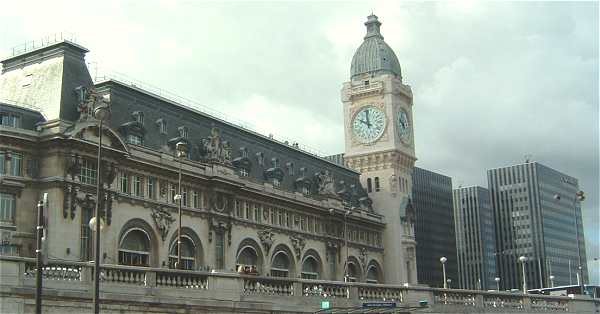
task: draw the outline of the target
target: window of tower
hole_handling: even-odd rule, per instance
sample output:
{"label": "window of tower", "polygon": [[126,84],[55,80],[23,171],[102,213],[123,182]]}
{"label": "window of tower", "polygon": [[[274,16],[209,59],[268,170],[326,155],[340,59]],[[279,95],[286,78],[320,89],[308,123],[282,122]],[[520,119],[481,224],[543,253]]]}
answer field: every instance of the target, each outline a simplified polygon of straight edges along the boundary
{"label": "window of tower", "polygon": [[367,178],[367,192],[370,193],[372,192],[372,182],[371,178]]}
{"label": "window of tower", "polygon": [[375,192],[379,192],[380,190],[380,186],[379,177],[375,177],[374,182],[375,188]]}

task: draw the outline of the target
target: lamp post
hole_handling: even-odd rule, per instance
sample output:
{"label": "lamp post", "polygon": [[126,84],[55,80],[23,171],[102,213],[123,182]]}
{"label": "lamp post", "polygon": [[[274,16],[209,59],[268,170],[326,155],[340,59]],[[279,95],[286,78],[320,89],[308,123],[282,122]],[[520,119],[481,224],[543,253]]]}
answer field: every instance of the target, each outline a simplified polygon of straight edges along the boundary
{"label": "lamp post", "polygon": [[450,289],[450,285],[452,280],[450,279],[452,278],[448,278],[447,280],[446,278],[447,288]]}
{"label": "lamp post", "polygon": [[500,278],[499,277],[495,277],[494,280],[496,283],[497,291],[501,290],[500,289],[500,285],[499,287],[500,282]]}
{"label": "lamp post", "polygon": [[347,224],[347,217],[351,214],[351,210],[346,210],[344,213],[344,236],[346,252],[345,260],[344,273],[344,278],[345,282],[348,282],[349,278],[348,277],[348,267],[349,249],[348,245]]}
{"label": "lamp post", "polygon": [[554,280],[555,276],[553,275],[551,275],[549,276],[551,287],[552,289],[554,286]]}
{"label": "lamp post", "polygon": [[187,144],[182,141],[176,144],[177,157],[179,161],[178,184],[178,194],[174,196],[174,200],[178,201],[178,228],[177,251],[177,262],[175,266],[176,269],[182,269],[181,259],[182,243],[181,239],[182,219],[182,165],[182,161],[183,157],[187,155]]}
{"label": "lamp post", "polygon": [[524,295],[525,294],[527,294],[526,274],[525,269],[525,262],[527,261],[527,257],[523,256],[520,256],[519,259],[522,265],[522,283],[523,287],[522,287]]}
{"label": "lamp post", "polygon": [[100,207],[102,180],[101,170],[102,152],[103,121],[109,117],[110,113],[110,109],[105,97],[105,102],[95,108],[93,112],[94,116],[99,122],[99,133],[97,161],[97,182],[96,189],[97,187],[95,210],[95,222],[94,226],[95,236],[95,246],[94,269],[94,295],[93,299],[94,307],[94,313],[98,314],[100,311],[99,288],[100,268],[100,233],[101,229],[100,218]]}
{"label": "lamp post", "polygon": [[[576,207],[576,203],[577,201],[581,202],[585,200],[584,192],[581,190],[575,193],[575,197],[573,201],[573,212],[575,223],[575,232],[577,245],[578,261],[579,266],[578,267],[578,274],[579,278],[578,283],[580,287],[580,293],[585,295],[584,288],[583,271],[579,235],[579,230]],[[558,194],[554,194],[554,198],[556,201],[560,201],[562,195]]]}
{"label": "lamp post", "polygon": [[442,265],[443,273],[443,288],[446,289],[448,288],[447,284],[446,273],[445,264],[447,260],[447,258],[446,257],[442,257],[441,256],[440,261]]}

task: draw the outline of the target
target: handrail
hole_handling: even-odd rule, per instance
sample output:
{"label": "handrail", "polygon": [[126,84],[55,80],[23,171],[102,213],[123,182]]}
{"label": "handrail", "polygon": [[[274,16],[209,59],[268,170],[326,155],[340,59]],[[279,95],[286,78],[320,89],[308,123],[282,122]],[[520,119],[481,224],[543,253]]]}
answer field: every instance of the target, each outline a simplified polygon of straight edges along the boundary
{"label": "handrail", "polygon": [[[351,303],[363,300],[390,300],[401,303],[414,298],[415,294],[430,299],[432,304],[443,306],[464,306],[481,308],[558,309],[570,310],[574,301],[585,301],[600,302],[593,299],[558,296],[523,294],[516,294],[508,292],[433,288],[420,285],[397,285],[291,278],[246,275],[233,272],[197,271],[109,264],[102,264],[102,280],[107,283],[135,287],[170,289],[190,289],[196,291],[216,289],[223,286],[230,291],[237,289],[244,295],[275,295],[289,297],[327,297],[348,299]],[[52,259],[43,267],[46,280],[58,283],[60,288],[60,282],[80,282],[84,284],[91,284],[92,276],[93,262],[87,262]],[[27,257],[9,256],[0,255],[0,261],[14,262],[22,265],[18,269],[24,271],[21,278],[30,280],[36,264],[36,259]],[[220,284],[213,285],[214,281],[228,279]],[[33,284],[27,280],[27,285]]]}

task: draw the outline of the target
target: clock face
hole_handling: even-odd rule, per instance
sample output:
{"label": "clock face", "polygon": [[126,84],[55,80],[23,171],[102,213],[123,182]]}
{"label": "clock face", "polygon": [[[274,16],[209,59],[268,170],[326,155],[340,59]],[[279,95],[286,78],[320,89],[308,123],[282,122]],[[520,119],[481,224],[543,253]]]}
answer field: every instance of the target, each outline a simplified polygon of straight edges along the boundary
{"label": "clock face", "polygon": [[398,130],[400,138],[404,143],[408,143],[410,139],[410,124],[409,122],[407,113],[403,110],[401,110],[398,115]]}
{"label": "clock face", "polygon": [[352,128],[355,138],[362,143],[371,143],[377,140],[384,132],[386,120],[384,112],[372,106],[368,106],[361,109],[354,117],[352,124]]}

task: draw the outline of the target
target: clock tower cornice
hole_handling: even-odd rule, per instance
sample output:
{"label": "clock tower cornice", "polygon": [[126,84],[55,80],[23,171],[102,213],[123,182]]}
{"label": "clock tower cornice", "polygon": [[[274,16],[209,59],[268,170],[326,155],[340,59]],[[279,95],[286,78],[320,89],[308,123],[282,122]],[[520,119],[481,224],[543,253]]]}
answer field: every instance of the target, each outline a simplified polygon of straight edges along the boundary
{"label": "clock tower cornice", "polygon": [[398,169],[404,171],[411,171],[414,166],[415,161],[417,160],[416,157],[412,156],[397,150],[389,150],[384,151],[344,156],[348,166],[349,167],[361,173],[390,169]]}
{"label": "clock tower cornice", "polygon": [[342,102],[355,102],[360,99],[371,98],[378,96],[383,99],[385,95],[390,94],[401,97],[410,107],[413,103],[412,100],[413,96],[411,87],[402,83],[400,79],[389,76],[382,76],[384,77],[373,80],[357,81],[351,81],[344,83],[342,91]]}

